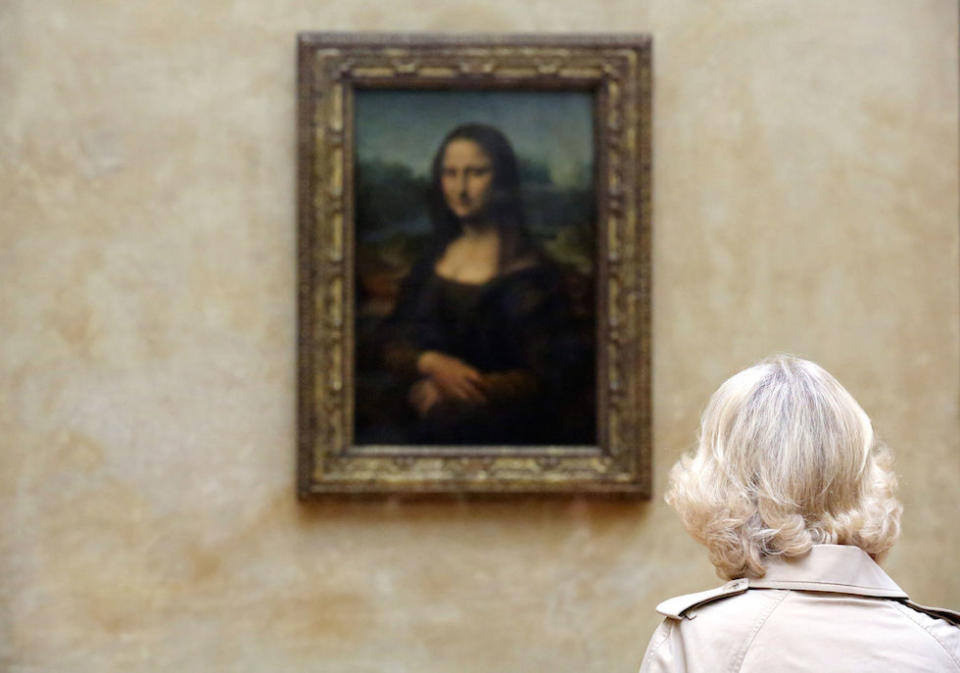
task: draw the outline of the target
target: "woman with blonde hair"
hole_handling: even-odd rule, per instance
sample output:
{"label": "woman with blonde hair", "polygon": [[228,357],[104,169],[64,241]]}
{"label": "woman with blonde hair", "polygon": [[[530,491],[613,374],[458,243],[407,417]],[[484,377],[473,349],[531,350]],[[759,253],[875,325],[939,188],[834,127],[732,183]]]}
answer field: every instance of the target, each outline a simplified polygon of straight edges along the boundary
{"label": "woman with blonde hair", "polygon": [[877,564],[899,537],[901,506],[894,494],[896,483],[889,451],[876,440],[868,416],[836,379],[815,363],[788,356],[776,356],[734,375],[716,391],[703,414],[697,449],[674,466],[666,500],[676,509],[690,534],[707,548],[718,575],[731,581],[718,589],[669,599],[656,608],[665,618],[648,645],[640,673],[674,672],[837,671],[960,672],[960,613],[915,605]]}

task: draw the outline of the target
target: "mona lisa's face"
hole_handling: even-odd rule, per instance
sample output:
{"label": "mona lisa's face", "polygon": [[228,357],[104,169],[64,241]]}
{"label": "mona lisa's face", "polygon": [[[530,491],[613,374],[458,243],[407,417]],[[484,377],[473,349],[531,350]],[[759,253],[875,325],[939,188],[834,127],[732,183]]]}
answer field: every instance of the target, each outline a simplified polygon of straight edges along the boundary
{"label": "mona lisa's face", "polygon": [[441,168],[441,186],[447,204],[451,210],[460,220],[468,222],[483,218],[489,205],[493,189],[493,168],[491,159],[483,149],[474,141],[463,138],[457,138],[448,143],[444,152]]}

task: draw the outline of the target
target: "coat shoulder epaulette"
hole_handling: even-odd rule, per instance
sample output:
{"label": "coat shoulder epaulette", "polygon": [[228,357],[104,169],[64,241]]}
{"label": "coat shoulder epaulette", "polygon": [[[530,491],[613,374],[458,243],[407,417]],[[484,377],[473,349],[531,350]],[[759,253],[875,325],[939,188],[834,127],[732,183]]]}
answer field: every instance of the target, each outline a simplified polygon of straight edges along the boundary
{"label": "coat shoulder epaulette", "polygon": [[960,626],[960,612],[955,611],[943,608],[926,606],[918,604],[908,599],[901,602],[915,610],[926,614],[932,617],[942,619],[952,624]]}
{"label": "coat shoulder epaulette", "polygon": [[656,609],[660,614],[673,619],[690,618],[686,613],[690,610],[721,599],[744,593],[749,588],[749,581],[745,579],[735,579],[720,587],[705,591],[673,597],[659,604]]}

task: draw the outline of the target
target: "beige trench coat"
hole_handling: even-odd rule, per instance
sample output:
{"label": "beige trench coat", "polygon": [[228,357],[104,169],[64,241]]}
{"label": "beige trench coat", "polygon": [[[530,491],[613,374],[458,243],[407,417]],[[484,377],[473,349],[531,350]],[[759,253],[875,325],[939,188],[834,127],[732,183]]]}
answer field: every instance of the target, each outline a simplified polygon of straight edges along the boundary
{"label": "beige trench coat", "polygon": [[718,589],[669,599],[656,608],[666,618],[650,641],[639,673],[782,673],[803,672],[886,673],[960,673],[960,613],[916,606],[867,554],[855,546],[817,545],[805,556],[789,561],[770,559],[764,579],[736,579]]}

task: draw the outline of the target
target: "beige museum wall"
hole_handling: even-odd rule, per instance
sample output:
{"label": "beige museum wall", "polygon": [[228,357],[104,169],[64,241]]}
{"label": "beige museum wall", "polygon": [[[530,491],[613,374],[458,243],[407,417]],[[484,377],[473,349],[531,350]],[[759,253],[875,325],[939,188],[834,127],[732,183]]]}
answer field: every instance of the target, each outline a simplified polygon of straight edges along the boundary
{"label": "beige museum wall", "polygon": [[[668,468],[693,439],[699,409],[723,377],[775,350],[799,353],[824,363],[855,393],[897,454],[905,511],[903,538],[886,565],[917,601],[960,606],[958,350],[958,9],[955,1],[627,1],[341,2],[8,0],[0,5],[0,669],[8,671],[319,671],[340,672],[633,671],[640,662],[659,598],[713,585],[712,569],[662,500]],[[655,35],[654,410],[656,497],[648,504],[561,500],[330,503],[303,507],[294,500],[294,32],[305,29],[545,31],[648,31]]]}

